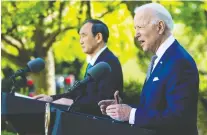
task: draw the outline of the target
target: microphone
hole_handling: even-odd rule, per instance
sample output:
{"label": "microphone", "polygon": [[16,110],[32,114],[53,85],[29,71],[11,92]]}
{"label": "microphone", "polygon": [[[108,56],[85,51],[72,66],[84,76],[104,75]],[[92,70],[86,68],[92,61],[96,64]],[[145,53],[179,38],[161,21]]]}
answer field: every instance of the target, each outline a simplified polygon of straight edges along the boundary
{"label": "microphone", "polygon": [[76,81],[74,84],[69,90],[72,91],[78,88],[83,85],[84,85],[91,81],[98,81],[105,77],[106,76],[111,72],[111,68],[109,64],[105,62],[100,62],[93,67],[88,70],[87,75],[84,79],[80,81]]}
{"label": "microphone", "polygon": [[39,72],[45,68],[45,64],[44,60],[40,58],[37,58],[28,62],[26,67],[23,69],[18,70],[17,72],[13,74],[10,78],[15,78],[16,77],[25,75],[25,73],[30,72],[34,72],[35,73]]}
{"label": "microphone", "polygon": [[[91,81],[98,81],[105,77],[111,72],[111,68],[109,64],[105,62],[101,62],[97,64],[93,67],[89,69],[86,75],[88,76],[84,77],[86,78],[80,81],[76,81],[73,86],[68,90],[72,91],[70,92],[75,91],[75,89],[79,88],[84,85]],[[77,102],[83,95],[82,94],[78,96],[75,99],[73,104],[69,107],[68,107],[67,111],[70,112],[72,111],[75,106]]]}

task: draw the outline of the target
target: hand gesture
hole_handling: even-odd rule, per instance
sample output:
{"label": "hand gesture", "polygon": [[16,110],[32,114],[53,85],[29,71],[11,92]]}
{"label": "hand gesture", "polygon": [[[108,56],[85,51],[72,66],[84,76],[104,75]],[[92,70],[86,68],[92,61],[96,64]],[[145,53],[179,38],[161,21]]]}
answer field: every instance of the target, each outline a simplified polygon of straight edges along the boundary
{"label": "hand gesture", "polygon": [[119,96],[119,91],[117,90],[114,94],[114,99],[110,100],[103,100],[98,103],[98,104],[100,107],[102,114],[107,115],[106,113],[106,109],[109,105],[118,104],[121,102],[121,98]]}

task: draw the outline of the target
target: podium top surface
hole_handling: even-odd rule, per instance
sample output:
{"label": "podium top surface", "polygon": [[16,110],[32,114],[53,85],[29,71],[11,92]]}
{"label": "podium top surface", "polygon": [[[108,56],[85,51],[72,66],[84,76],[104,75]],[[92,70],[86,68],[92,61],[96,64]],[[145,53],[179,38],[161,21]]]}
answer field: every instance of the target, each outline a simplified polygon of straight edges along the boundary
{"label": "podium top surface", "polygon": [[[45,111],[45,106],[46,102],[33,99],[26,98],[22,97],[18,97],[10,94],[5,93],[1,93],[1,115],[19,114],[38,113],[44,113]],[[60,105],[56,104],[50,104],[53,106],[62,110],[67,110],[67,109],[69,106]]]}

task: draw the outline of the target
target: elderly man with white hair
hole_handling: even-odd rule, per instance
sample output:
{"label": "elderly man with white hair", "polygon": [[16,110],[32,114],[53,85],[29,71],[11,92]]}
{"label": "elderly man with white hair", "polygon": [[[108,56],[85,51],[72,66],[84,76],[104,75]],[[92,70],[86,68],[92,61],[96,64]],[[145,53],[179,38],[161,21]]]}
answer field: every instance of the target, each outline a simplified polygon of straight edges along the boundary
{"label": "elderly man with white hair", "polygon": [[158,135],[197,135],[197,106],[199,83],[199,77],[196,64],[190,55],[179,43],[173,36],[171,32],[173,28],[173,21],[170,14],[162,5],[155,3],[150,3],[137,8],[134,20],[134,25],[136,32],[136,38],[145,52],[151,52],[155,54],[152,58],[149,66],[146,79],[141,94],[139,106],[134,107],[124,104],[118,104],[113,100],[103,100],[99,102],[102,113],[107,115],[116,120],[129,122],[129,124],[134,124],[140,127],[156,130]]}

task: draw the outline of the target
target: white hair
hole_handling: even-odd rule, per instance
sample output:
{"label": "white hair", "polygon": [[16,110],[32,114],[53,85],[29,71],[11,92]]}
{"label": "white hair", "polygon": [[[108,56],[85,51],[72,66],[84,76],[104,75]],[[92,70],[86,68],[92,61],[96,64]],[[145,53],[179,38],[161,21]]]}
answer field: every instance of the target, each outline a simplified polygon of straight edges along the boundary
{"label": "white hair", "polygon": [[171,32],[173,29],[173,24],[174,26],[173,21],[173,20],[171,15],[167,9],[163,6],[157,3],[148,3],[150,4],[146,4],[136,8],[135,10],[135,14],[136,13],[141,10],[146,9],[148,8],[153,10],[156,16],[157,18],[158,16],[158,19],[162,20],[170,30]]}

